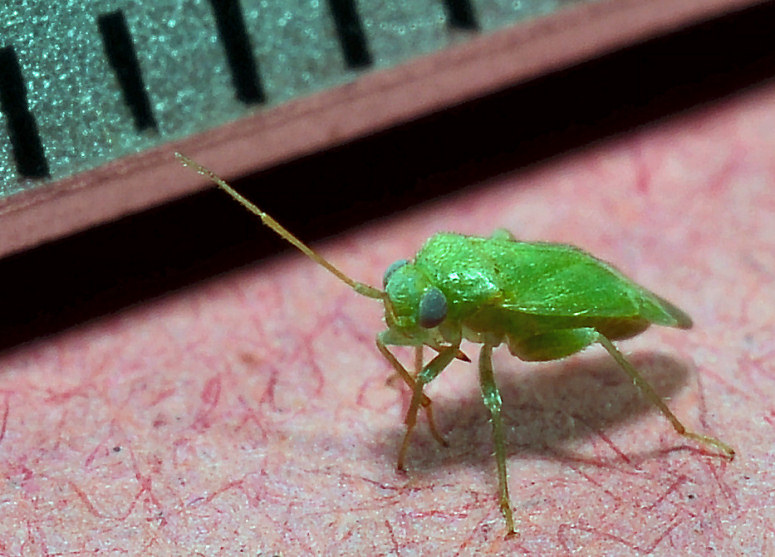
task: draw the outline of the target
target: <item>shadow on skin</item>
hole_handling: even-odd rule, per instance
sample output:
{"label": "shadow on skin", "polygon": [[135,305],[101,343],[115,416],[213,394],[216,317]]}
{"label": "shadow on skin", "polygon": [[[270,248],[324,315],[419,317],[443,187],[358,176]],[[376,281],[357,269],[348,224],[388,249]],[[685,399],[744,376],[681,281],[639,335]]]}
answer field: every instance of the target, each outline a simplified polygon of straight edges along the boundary
{"label": "shadow on skin", "polygon": [[[623,424],[636,422],[642,417],[651,413],[662,416],[658,409],[643,397],[626,375],[608,355],[574,357],[569,360],[541,363],[522,362],[516,359],[504,366],[504,357],[494,358],[495,373],[503,401],[503,417],[506,434],[506,453],[510,457],[543,455],[550,459],[562,459],[567,441],[595,437],[597,432],[609,433]],[[432,398],[437,426],[450,444],[443,448],[432,438],[424,414],[418,419],[407,458],[408,474],[431,472],[441,466],[457,466],[463,463],[473,463],[494,468],[492,441],[488,410],[484,407],[478,388],[461,399],[445,398],[442,387]],[[668,355],[656,352],[646,352],[630,356],[630,360],[663,399],[677,393],[688,380],[688,371],[685,363]],[[385,444],[380,444],[380,457],[390,456],[381,449],[394,445],[393,466],[405,431],[402,423],[386,434]],[[668,421],[664,420],[665,432],[674,435],[676,449],[693,446],[691,442],[676,434]],[[641,452],[627,455],[637,461],[648,458],[659,448],[645,443]],[[605,465],[606,459],[595,458],[595,462]],[[471,363],[471,373],[477,373],[476,364]],[[685,423],[690,428],[695,425],[688,418]],[[572,458],[573,451],[568,451],[567,457]],[[443,382],[443,374],[437,380]],[[612,454],[612,459],[621,460]]]}

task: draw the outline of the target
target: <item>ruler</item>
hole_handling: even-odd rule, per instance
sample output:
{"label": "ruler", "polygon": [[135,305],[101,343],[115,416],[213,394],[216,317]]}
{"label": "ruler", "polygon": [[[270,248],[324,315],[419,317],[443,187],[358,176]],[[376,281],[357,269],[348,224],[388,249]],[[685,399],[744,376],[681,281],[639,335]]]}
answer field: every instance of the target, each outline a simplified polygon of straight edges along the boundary
{"label": "ruler", "polygon": [[749,0],[464,0],[237,0],[47,2],[25,0],[0,3],[0,256],[193,192],[193,178],[180,178],[169,161],[173,149],[209,153],[234,175],[351,139],[595,55],[733,8],[756,3]]}
{"label": "ruler", "polygon": [[271,1],[195,0],[188,1],[106,2],[59,1],[45,4],[39,1],[3,2],[0,11],[2,26],[0,53],[0,108],[4,126],[0,152],[0,198],[98,166],[112,160],[243,117],[250,112],[270,108],[324,89],[352,82],[366,72],[380,70],[526,18],[556,10],[568,2],[549,1],[476,0],[277,0]]}

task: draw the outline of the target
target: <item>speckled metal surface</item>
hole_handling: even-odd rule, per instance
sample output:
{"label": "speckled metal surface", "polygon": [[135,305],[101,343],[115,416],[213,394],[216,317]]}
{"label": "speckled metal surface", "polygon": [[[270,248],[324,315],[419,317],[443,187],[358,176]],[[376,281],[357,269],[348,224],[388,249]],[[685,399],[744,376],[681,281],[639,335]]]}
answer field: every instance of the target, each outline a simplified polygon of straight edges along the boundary
{"label": "speckled metal surface", "polygon": [[[372,62],[360,68],[348,67],[337,35],[332,2],[324,0],[261,1],[238,4],[265,96],[262,103],[242,102],[236,98],[230,68],[212,7],[218,3],[203,0],[150,2],[108,0],[89,2],[62,1],[44,4],[36,0],[0,4],[1,48],[12,49],[18,59],[29,110],[37,126],[49,177],[33,178],[19,171],[7,129],[0,131],[0,198],[97,166],[111,160],[236,119],[246,114],[355,79],[360,73],[394,65],[421,54],[435,51],[480,32],[487,32],[522,19],[560,9],[567,4],[590,0],[481,0],[471,3],[474,30],[457,32],[444,3],[436,0],[359,1],[354,5]],[[120,12],[131,37],[156,128],[137,131],[114,70],[106,57],[104,42],[97,20],[101,15]]]}

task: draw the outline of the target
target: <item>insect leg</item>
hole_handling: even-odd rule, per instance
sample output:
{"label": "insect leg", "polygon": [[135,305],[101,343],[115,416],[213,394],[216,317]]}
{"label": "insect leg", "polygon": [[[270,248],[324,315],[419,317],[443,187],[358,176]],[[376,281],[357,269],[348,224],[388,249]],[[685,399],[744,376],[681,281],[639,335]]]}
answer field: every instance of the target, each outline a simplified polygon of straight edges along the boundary
{"label": "insect leg", "polygon": [[441,350],[421,371],[414,380],[414,384],[411,401],[405,419],[405,423],[407,427],[398,458],[397,467],[400,471],[404,469],[404,462],[406,453],[408,449],[411,434],[416,424],[417,413],[424,397],[426,398],[422,391],[424,385],[430,382],[454,360],[458,351],[458,346],[451,346]]}
{"label": "insect leg", "polygon": [[415,347],[414,358],[414,367],[415,375],[420,373],[424,366],[424,345],[419,345]]}
{"label": "insect leg", "polygon": [[505,438],[501,416],[502,400],[494,378],[491,355],[493,346],[489,344],[484,344],[481,349],[479,359],[480,386],[483,400],[491,415],[492,433],[496,459],[499,485],[499,502],[501,511],[507,523],[508,536],[516,533],[513,519],[508,487],[508,479],[505,454]]}
{"label": "insect leg", "polygon": [[598,340],[619,365],[631,378],[633,382],[647,399],[654,404],[671,423],[676,431],[681,435],[685,437],[713,447],[725,453],[728,458],[733,459],[735,455],[735,451],[732,447],[720,440],[688,430],[669,409],[662,399],[608,338],[601,334]]}
{"label": "insect leg", "polygon": [[[391,352],[387,348],[381,340],[377,338],[376,343],[380,352],[391,365],[399,376],[408,386],[413,393],[416,387],[416,381]],[[423,394],[420,403],[425,410],[432,436],[443,446],[448,446],[447,442],[437,429],[435,422],[430,398]],[[417,368],[416,372],[418,376],[422,369],[422,346],[418,346],[415,355],[415,364]]]}

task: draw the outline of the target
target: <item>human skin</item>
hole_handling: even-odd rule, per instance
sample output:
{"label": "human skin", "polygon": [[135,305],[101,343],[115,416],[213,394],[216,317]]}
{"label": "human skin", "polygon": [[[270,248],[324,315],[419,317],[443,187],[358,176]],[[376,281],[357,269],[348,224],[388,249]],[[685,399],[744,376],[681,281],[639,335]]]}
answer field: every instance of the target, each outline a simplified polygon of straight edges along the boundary
{"label": "human skin", "polygon": [[[632,278],[688,311],[696,323],[690,331],[656,328],[619,345],[689,428],[724,439],[739,451],[734,462],[678,436],[656,409],[646,404],[614,362],[599,347],[560,362],[525,363],[496,350],[495,373],[503,394],[511,495],[519,536],[507,539],[497,503],[497,485],[487,412],[480,402],[475,365],[456,361],[427,390],[449,447],[436,445],[422,416],[402,474],[395,467],[409,393],[377,351],[372,338],[382,327],[380,303],[357,295],[325,271],[294,251],[0,355],[0,468],[5,478],[0,497],[0,555],[120,554],[376,554],[533,554],[763,555],[775,553],[773,486],[775,482],[775,355],[772,288],[775,260],[775,87],[769,86],[607,141],[524,172],[514,172],[314,246],[358,280],[380,285],[383,270],[394,260],[411,256],[428,236],[441,229],[488,236],[496,226],[507,228],[519,239],[571,242],[610,262]],[[462,346],[475,361],[476,345]]]}

